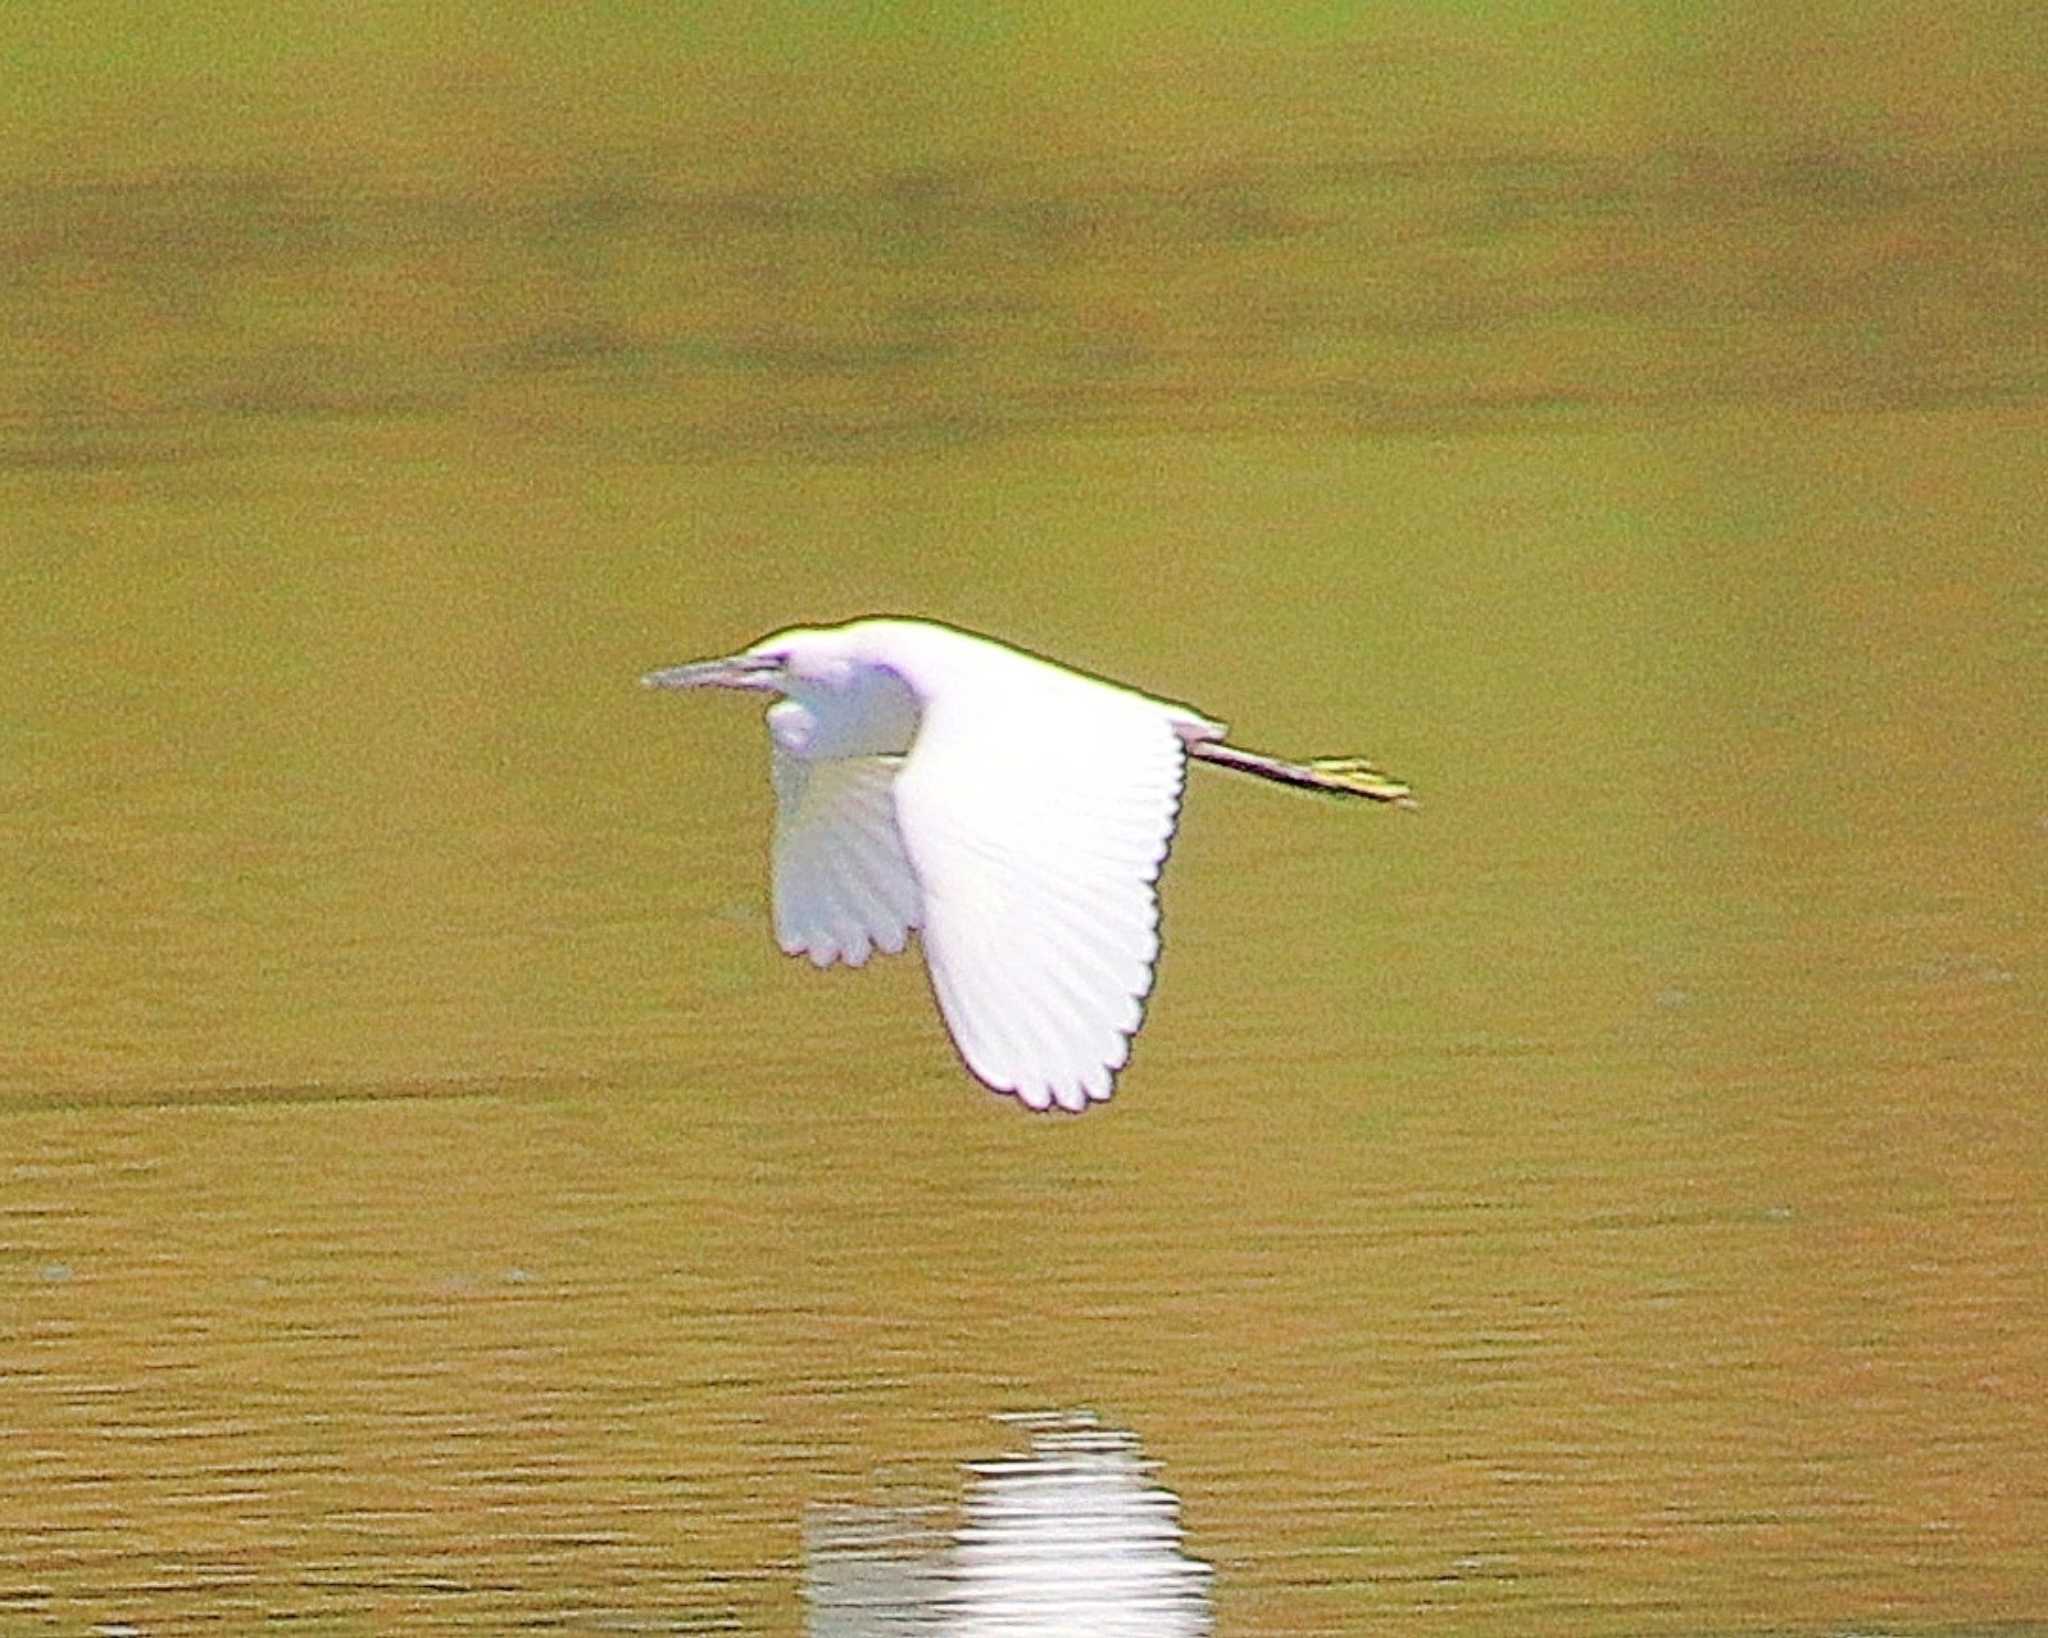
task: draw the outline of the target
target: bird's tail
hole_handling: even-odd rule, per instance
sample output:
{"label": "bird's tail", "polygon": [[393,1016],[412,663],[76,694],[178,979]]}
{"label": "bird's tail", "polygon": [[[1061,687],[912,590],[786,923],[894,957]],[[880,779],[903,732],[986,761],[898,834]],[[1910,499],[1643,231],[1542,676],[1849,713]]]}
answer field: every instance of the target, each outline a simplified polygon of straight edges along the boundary
{"label": "bird's tail", "polygon": [[1320,794],[1357,797],[1411,809],[1419,807],[1408,784],[1392,778],[1369,760],[1353,757],[1327,757],[1296,763],[1235,747],[1217,739],[1188,743],[1188,754],[1214,764]]}

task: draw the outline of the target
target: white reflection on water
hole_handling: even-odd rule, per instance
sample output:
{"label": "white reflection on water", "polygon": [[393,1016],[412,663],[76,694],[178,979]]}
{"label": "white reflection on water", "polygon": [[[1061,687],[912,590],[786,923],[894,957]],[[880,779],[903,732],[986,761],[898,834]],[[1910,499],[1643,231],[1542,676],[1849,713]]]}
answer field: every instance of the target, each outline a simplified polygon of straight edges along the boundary
{"label": "white reflection on water", "polygon": [[1141,1638],[1178,1638],[1211,1633],[1210,1566],[1182,1553],[1178,1497],[1156,1484],[1135,1434],[1102,1426],[1085,1411],[1012,1415],[998,1418],[1028,1431],[1029,1451],[971,1464],[961,1526],[947,1538],[922,1510],[906,1508],[815,1508],[806,1520],[806,1598],[812,1638],[897,1638],[909,1634],[972,1638],[1084,1633]]}

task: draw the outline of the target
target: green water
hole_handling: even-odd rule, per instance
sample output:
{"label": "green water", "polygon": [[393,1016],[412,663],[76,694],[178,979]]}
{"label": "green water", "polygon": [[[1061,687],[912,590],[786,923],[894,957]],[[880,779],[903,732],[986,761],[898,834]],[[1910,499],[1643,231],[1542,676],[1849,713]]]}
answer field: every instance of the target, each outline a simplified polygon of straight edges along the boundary
{"label": "green water", "polygon": [[[2048,1623],[2048,1124],[2042,1106],[2048,554],[2040,63],[2017,12],[1801,35],[1771,17],[1314,15],[1254,45],[1105,25],[1067,42],[1023,20],[659,24],[631,7],[506,35],[97,29],[83,6],[66,34],[17,37],[0,356],[0,1629],[801,1629],[830,1509],[920,1507],[951,1529],[972,1463],[1021,1447],[997,1416],[1087,1406],[1155,1461],[1222,1633],[1945,1633]],[[1280,753],[1369,752],[1417,785],[1419,816],[1320,804],[1197,771],[1167,876],[1161,983],[1117,1099],[1079,1121],[1033,1119],[963,1075],[913,957],[823,977],[776,954],[766,925],[766,754],[752,707],[638,690],[647,668],[869,609],[953,619],[1199,707]]]}

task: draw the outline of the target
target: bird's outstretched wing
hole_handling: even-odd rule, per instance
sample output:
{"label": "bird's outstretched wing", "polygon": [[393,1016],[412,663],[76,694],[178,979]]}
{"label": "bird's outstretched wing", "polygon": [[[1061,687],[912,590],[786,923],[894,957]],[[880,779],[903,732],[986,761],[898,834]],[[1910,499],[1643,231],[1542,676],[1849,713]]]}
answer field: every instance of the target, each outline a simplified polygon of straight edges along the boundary
{"label": "bird's outstretched wing", "polygon": [[932,706],[893,787],[903,847],[923,891],[923,943],[937,1000],[963,1059],[980,1080],[1034,1108],[1079,1110],[1108,1097],[1140,1023],[1159,948],[1156,882],[1175,828],[1185,776],[1184,746],[1169,720],[1156,708],[1105,711],[1091,699],[1072,712],[1015,712],[948,721],[947,706]]}
{"label": "bird's outstretched wing", "polygon": [[880,755],[805,762],[777,749],[772,754],[772,774],[777,800],[773,847],[773,902],[776,937],[785,953],[806,955],[821,969],[839,961],[861,966],[875,948],[897,954],[922,919],[922,898],[898,832],[890,789],[904,758]]}

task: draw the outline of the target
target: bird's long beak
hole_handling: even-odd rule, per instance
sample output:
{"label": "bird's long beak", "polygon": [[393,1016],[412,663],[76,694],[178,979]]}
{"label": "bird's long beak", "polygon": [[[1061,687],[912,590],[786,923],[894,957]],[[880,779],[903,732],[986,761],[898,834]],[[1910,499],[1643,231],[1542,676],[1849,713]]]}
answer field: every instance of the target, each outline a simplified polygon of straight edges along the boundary
{"label": "bird's long beak", "polygon": [[741,654],[725,658],[690,663],[652,671],[640,679],[645,687],[675,689],[714,687],[770,692],[779,691],[777,679],[782,669],[782,660],[770,655]]}

